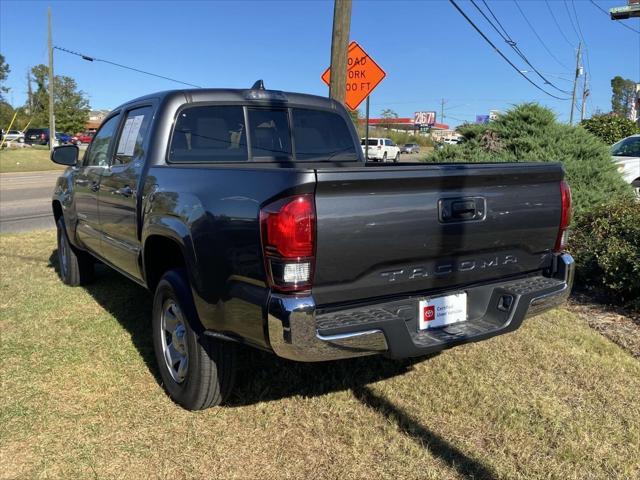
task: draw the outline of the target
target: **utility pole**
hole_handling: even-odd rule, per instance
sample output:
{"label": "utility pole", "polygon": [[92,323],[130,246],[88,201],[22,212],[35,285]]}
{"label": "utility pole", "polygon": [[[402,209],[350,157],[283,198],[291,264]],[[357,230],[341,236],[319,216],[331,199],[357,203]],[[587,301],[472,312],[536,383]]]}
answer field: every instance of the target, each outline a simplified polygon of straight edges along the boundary
{"label": "utility pole", "polygon": [[587,87],[587,74],[585,71],[584,75],[583,84],[582,98],[581,109],[580,119],[581,121],[585,118],[586,100],[590,93]]}
{"label": "utility pole", "polygon": [[32,89],[30,72],[30,68],[28,68],[27,71],[26,75],[27,83],[27,93],[28,97],[27,100],[27,104],[29,111],[29,116],[33,115],[33,93]]}
{"label": "utility pole", "polygon": [[575,107],[576,95],[577,84],[581,69],[580,65],[581,57],[581,50],[582,46],[580,41],[579,43],[577,52],[576,63],[576,68],[573,86],[572,100],[570,114],[570,125],[574,124],[573,123],[574,111]]}
{"label": "utility pole", "polygon": [[55,125],[54,102],[54,80],[53,61],[52,28],[51,9],[49,6],[48,11],[48,50],[49,66],[48,70],[49,84],[49,143],[50,151],[53,152],[55,140]]}
{"label": "utility pole", "polygon": [[352,4],[352,0],[334,0],[334,10],[333,27],[331,49],[330,82],[330,98],[340,102],[344,103],[346,91],[347,63],[347,55],[350,31],[351,10]]}
{"label": "utility pole", "polygon": [[441,122],[444,123],[444,107],[445,103],[446,103],[444,98],[442,98],[441,101]]}

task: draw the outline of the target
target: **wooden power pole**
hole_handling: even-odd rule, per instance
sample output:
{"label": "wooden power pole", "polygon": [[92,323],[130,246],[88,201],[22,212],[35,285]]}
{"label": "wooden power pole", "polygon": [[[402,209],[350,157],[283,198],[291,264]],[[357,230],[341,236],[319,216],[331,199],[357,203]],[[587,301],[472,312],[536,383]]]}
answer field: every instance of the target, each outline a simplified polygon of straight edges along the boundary
{"label": "wooden power pole", "polygon": [[50,151],[53,151],[55,140],[55,126],[54,103],[54,82],[53,59],[52,30],[51,8],[49,6],[48,11],[48,52],[49,66],[48,70],[49,110],[49,143]]}
{"label": "wooden power pole", "polygon": [[573,87],[572,100],[570,114],[570,125],[574,124],[573,123],[574,113],[576,98],[576,94],[577,84],[581,69],[580,65],[581,55],[581,50],[582,46],[580,41],[579,43],[577,52],[576,63],[576,67],[574,80]]}
{"label": "wooden power pole", "polygon": [[331,45],[330,86],[330,98],[344,103],[346,91],[347,63],[347,59],[350,29],[350,24],[352,4],[352,0],[334,0],[334,11],[332,41]]}
{"label": "wooden power pole", "polygon": [[587,98],[589,95],[589,90],[587,86],[587,73],[585,70],[584,74],[583,85],[582,97],[581,108],[580,120],[582,121],[584,118],[586,114],[585,110],[586,108],[586,102]]}

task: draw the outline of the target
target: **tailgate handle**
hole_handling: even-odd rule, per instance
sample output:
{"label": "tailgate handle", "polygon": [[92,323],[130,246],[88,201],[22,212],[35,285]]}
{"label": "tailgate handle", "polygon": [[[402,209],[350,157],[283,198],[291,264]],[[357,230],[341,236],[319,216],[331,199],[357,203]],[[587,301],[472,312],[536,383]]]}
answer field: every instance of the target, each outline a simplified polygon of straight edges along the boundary
{"label": "tailgate handle", "polygon": [[450,198],[440,199],[438,203],[439,213],[439,219],[441,223],[468,221],[479,221],[484,220],[486,208],[486,200],[482,197],[464,197],[462,198]]}
{"label": "tailgate handle", "polygon": [[465,200],[463,201],[457,201],[453,202],[451,206],[452,218],[459,219],[470,219],[475,217],[476,211],[476,204],[474,200]]}

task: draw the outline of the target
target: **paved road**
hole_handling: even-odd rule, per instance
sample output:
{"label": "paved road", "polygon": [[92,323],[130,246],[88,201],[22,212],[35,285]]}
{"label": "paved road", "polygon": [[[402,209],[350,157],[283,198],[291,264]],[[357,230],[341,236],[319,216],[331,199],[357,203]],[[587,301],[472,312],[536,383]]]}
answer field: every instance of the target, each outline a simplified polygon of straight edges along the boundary
{"label": "paved road", "polygon": [[54,228],[54,224],[51,209],[51,198],[56,179],[62,171],[55,171],[51,172],[9,173],[0,174],[0,232],[14,232],[45,228]]}

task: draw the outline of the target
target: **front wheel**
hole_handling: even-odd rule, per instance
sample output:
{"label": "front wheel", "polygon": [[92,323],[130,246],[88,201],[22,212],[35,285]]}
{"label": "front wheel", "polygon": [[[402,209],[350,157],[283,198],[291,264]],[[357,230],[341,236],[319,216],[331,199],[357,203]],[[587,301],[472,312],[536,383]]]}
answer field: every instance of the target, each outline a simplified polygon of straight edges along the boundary
{"label": "front wheel", "polygon": [[200,410],[221,404],[226,399],[232,388],[235,376],[235,345],[205,336],[200,326],[186,274],[183,270],[170,270],[164,274],[157,286],[154,298],[152,319],[153,341],[156,359],[164,387],[171,398],[187,410]]}
{"label": "front wheel", "polygon": [[387,162],[387,154],[385,151],[383,154],[382,161],[383,163]]}
{"label": "front wheel", "polygon": [[397,153],[394,159],[394,163],[398,163],[400,155],[400,153]]}
{"label": "front wheel", "polygon": [[18,142],[22,144],[25,141],[24,138],[20,138],[19,137]]}

